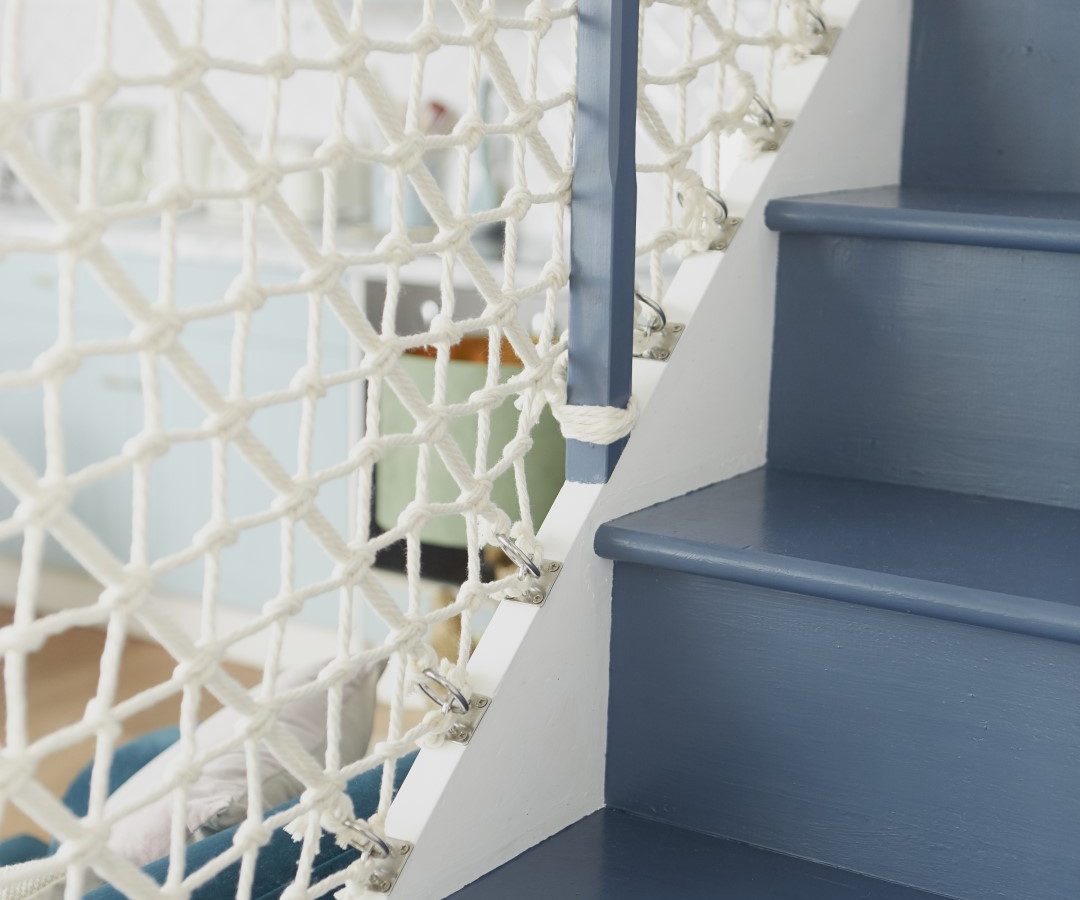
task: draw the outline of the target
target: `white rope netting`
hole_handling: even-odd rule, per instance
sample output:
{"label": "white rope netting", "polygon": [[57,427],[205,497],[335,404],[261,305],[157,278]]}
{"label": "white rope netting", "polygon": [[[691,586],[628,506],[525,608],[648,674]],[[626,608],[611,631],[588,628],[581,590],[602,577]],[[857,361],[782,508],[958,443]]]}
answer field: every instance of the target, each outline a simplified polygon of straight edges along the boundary
{"label": "white rope netting", "polygon": [[[565,408],[565,340],[560,331],[573,130],[574,6],[553,0],[503,10],[480,0],[416,3],[403,30],[383,29],[379,3],[256,1],[224,28],[211,27],[224,10],[200,0],[110,0],[74,5],[67,24],[45,18],[35,3],[5,0],[0,93],[0,154],[25,202],[45,227],[4,230],[0,257],[52,259],[57,270],[52,339],[21,366],[5,359],[0,394],[30,398],[41,410],[38,440],[8,431],[0,438],[0,480],[14,511],[0,523],[0,548],[19,559],[13,623],[0,630],[6,706],[0,797],[61,842],[57,854],[32,867],[38,880],[63,871],[67,897],[79,897],[99,876],[130,897],[160,897],[162,888],[108,846],[107,775],[125,721],[179,693],[181,763],[146,803],[172,793],[173,823],[165,891],[183,897],[235,861],[241,863],[239,896],[249,896],[258,853],[274,829],[288,826],[304,843],[290,897],[317,896],[366,877],[355,867],[318,880],[312,864],[323,828],[338,835],[355,815],[343,785],[363,771],[385,764],[379,808],[368,824],[378,834],[392,796],[394,761],[421,743],[440,740],[453,716],[437,709],[405,728],[405,708],[430,667],[464,691],[476,617],[515,577],[483,581],[480,551],[500,533],[538,555],[524,463],[544,409],[563,419],[567,436],[610,441],[629,430],[628,413]],[[214,754],[193,741],[205,690],[246,722],[231,744],[270,751],[305,786],[298,805],[265,820],[257,764],[248,773],[248,815],[228,850],[193,872],[185,872],[184,794]],[[53,637],[78,626],[107,629],[95,694],[80,720],[41,736],[29,733],[27,659]],[[313,602],[336,605],[336,654],[308,690],[328,693],[326,758],[313,758],[276,720],[276,710],[303,692],[278,692],[282,646],[297,615]],[[238,630],[222,628],[221,572],[248,531],[277,529],[278,588]],[[207,497],[210,514],[182,548],[157,553],[153,541],[163,460],[193,445],[206,451],[209,477],[183,486],[190,495]],[[385,658],[391,687],[388,735],[356,762],[339,759],[343,685],[359,671]],[[131,435],[118,422],[96,421],[90,434],[75,431],[72,385],[97,359],[132,359],[139,420]],[[212,232],[237,247],[235,275],[223,293],[192,298],[177,288],[186,243],[210,209],[231,208],[235,223]],[[433,608],[423,600],[421,531],[445,516],[465,521],[468,573],[449,606]],[[261,320],[286,303],[304,309],[304,357],[273,391],[256,389],[249,368]],[[131,144],[116,146],[115,110],[150,107],[163,123],[159,163],[140,190],[113,183]],[[87,816],[74,816],[35,776],[43,759],[92,739],[94,765]],[[412,498],[391,526],[372,536],[371,503],[375,467],[389,454],[411,448],[417,454]],[[346,173],[359,165],[378,172],[386,189],[385,227],[368,241],[341,227]],[[172,679],[120,701],[120,667],[125,644],[135,631],[148,634],[176,660]],[[360,384],[366,419],[347,451],[325,462],[318,449],[329,397]],[[129,530],[120,548],[89,525],[81,499],[112,478],[130,484]],[[96,603],[60,609],[41,590],[50,550],[57,548],[102,587]],[[199,628],[188,631],[151,602],[171,573],[194,564],[202,570]],[[436,267],[437,308],[423,330],[397,333],[409,273],[426,260]],[[64,77],[32,77],[34,40],[53,28],[79,31],[86,58],[50,54],[50,66],[80,66]],[[461,401],[448,396],[453,348],[479,335],[488,359],[482,384]],[[148,290],[132,273],[116,241],[149,222],[158,243],[157,283]],[[232,646],[260,632],[267,647],[259,689],[251,696],[223,666]],[[127,322],[120,333],[97,338],[83,316],[88,282]],[[381,320],[372,322],[351,289],[353,274],[375,270],[386,284]],[[48,122],[72,122],[75,178],[40,145]],[[227,366],[208,367],[193,336],[208,321],[228,327]],[[405,596],[395,595],[374,563],[380,549],[406,542]],[[321,222],[308,224],[285,186],[312,174],[321,180]],[[260,416],[287,408],[295,411],[294,445],[286,454],[262,436]],[[506,181],[486,202],[476,200],[476,159],[500,152]],[[197,177],[192,131],[205,135],[228,174],[216,183]],[[271,501],[257,509],[237,510],[232,488],[240,478],[262,482]],[[432,392],[423,392],[402,364],[418,348],[432,348]],[[374,611],[388,636],[372,647],[357,641],[355,623],[362,605]],[[441,660],[430,642],[433,627],[460,619],[457,652]],[[412,428],[384,433],[380,416],[388,395],[411,416]],[[457,93],[453,119],[429,119],[449,70]],[[320,577],[297,577],[298,545],[317,546],[323,561]],[[294,113],[317,139],[299,158],[285,138]],[[516,407],[512,437],[500,446],[493,441],[493,415],[506,404]],[[198,417],[178,426],[165,383],[180,385]],[[350,491],[354,516],[346,523],[325,513],[324,499]],[[428,477],[437,464],[453,479],[456,497],[433,498]],[[516,510],[493,501],[493,483],[507,474],[515,482]],[[267,281],[264,272],[270,249],[296,273],[289,281]],[[349,363],[324,352],[327,331],[348,337]],[[95,443],[100,457],[81,468],[71,464],[78,442]],[[495,227],[502,245],[495,259],[483,254],[479,235]],[[453,433],[460,420],[476,435],[475,451],[465,452]],[[481,302],[470,312],[457,306],[463,283]],[[19,329],[18,305],[8,305],[3,329]],[[267,46],[253,48],[257,24],[271,35]],[[512,350],[515,373],[502,368]]]}
{"label": "white rope netting", "polygon": [[[469,694],[466,667],[483,614],[518,580],[485,576],[481,552],[502,534],[539,560],[527,465],[542,416],[553,413],[565,438],[608,444],[628,434],[636,411],[566,405],[565,304],[577,21],[573,0],[400,0],[235,0],[4,0],[0,86],[0,307],[9,341],[0,342],[0,559],[15,560],[12,623],[1,629],[6,732],[0,758],[1,811],[19,810],[60,844],[56,854],[0,874],[14,897],[57,883],[73,899],[103,879],[129,897],[185,896],[238,863],[238,896],[250,897],[260,849],[283,827],[303,845],[288,898],[317,896],[367,883],[364,860],[331,875],[315,875],[320,837],[382,831],[394,790],[394,762],[418,746],[442,741],[455,721],[449,704],[411,722],[406,714],[429,670]],[[770,103],[772,71],[781,53],[809,53],[815,40],[812,0],[643,0],[639,88],[640,200],[637,256],[648,263],[651,296],[662,299],[669,259],[715,245],[728,142]],[[156,705],[180,697],[178,764],[141,802],[171,798],[172,817],[164,888],[108,845],[109,830],[132,809],[108,811],[109,770],[127,723]],[[80,719],[39,734],[31,728],[29,659],[49,641],[77,627],[106,631],[94,693]],[[228,849],[193,871],[186,870],[185,798],[207,764],[240,745],[247,755],[247,813]],[[342,759],[343,696],[351,678],[387,660],[389,730],[359,760]],[[447,605],[434,606],[424,592],[425,528],[446,519],[463,525],[466,574]],[[332,623],[333,653],[313,684],[282,689],[283,646],[313,607]],[[73,814],[38,777],[45,760],[82,745],[93,746],[87,815]],[[176,661],[171,677],[149,689],[125,693],[120,675],[125,649],[134,635],[147,635]],[[415,455],[407,499],[393,522],[374,523],[373,500],[378,466],[402,451]],[[310,753],[278,720],[284,705],[321,693],[327,697],[325,754]],[[257,760],[266,749],[304,788],[296,806],[267,817]],[[241,717],[233,740],[208,749],[195,741],[208,694]],[[360,822],[344,789],[350,778],[383,765],[378,811]],[[255,637],[266,647],[258,687],[249,693],[226,666],[236,646]],[[130,395],[122,416],[94,408],[86,383],[113,362],[126,366],[107,383]],[[96,585],[91,603],[48,596],[49,570],[76,566]],[[227,614],[236,559],[250,584],[276,569],[268,593],[249,598],[241,626]],[[458,397],[450,385],[457,350],[469,340],[482,346],[480,383]],[[157,599],[197,572],[197,625],[178,621]],[[44,260],[56,282],[46,305],[20,305],[16,280]],[[163,505],[202,511],[178,544],[160,540]],[[224,285],[190,285],[191,248],[226,264]],[[410,292],[422,269],[433,305],[419,327],[401,327],[419,301]],[[375,564],[380,552],[404,543],[403,588]],[[371,183],[366,227],[350,226],[358,180]],[[123,250],[134,239],[152,247],[150,277]],[[431,635],[456,621],[456,648],[440,654]],[[326,433],[358,413],[346,442],[327,446]],[[357,623],[370,612],[380,625],[378,640],[361,638]],[[374,279],[383,287],[377,314],[360,286]],[[272,535],[263,559],[251,559],[255,535]],[[497,438],[496,417],[513,410],[509,436]],[[393,406],[409,423],[392,429],[383,416]],[[430,385],[415,378],[417,359],[429,360]],[[511,482],[511,501],[497,500],[498,481]],[[443,474],[453,487],[449,496],[433,487]]]}
{"label": "white rope netting", "polygon": [[639,202],[636,254],[638,259],[638,290],[660,305],[672,274],[686,254],[726,248],[735,214],[726,206],[725,193],[734,165],[745,153],[776,148],[768,117],[773,116],[773,79],[778,66],[816,51],[827,37],[818,2],[811,0],[642,0],[640,17],[637,163]]}

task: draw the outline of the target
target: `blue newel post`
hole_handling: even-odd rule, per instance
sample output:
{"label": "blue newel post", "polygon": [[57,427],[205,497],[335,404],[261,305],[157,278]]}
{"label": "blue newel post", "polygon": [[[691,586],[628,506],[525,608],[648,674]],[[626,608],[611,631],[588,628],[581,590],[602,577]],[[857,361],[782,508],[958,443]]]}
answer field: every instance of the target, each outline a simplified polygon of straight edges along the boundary
{"label": "blue newel post", "polygon": [[[579,25],[577,79],[578,108],[575,144],[575,168],[571,204],[571,223],[568,399],[571,404],[625,407],[630,399],[634,309],[634,255],[636,212],[635,135],[637,91],[638,0],[579,0]],[[625,444],[625,440],[606,446],[574,441],[567,442],[567,478],[573,482],[606,482]]]}

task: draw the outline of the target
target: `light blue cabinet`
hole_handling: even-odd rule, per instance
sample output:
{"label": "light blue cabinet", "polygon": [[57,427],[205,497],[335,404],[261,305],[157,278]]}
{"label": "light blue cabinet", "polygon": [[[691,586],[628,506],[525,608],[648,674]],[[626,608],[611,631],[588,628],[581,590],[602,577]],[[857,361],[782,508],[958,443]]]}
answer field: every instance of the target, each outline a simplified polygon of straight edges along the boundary
{"label": "light blue cabinet", "polygon": [[[143,428],[143,408],[137,356],[129,354],[91,357],[66,381],[63,396],[66,467],[72,473],[113,456]],[[0,264],[0,367],[7,371],[27,367],[56,337],[57,276],[55,258],[12,254]],[[186,547],[210,515],[211,451],[207,441],[174,444],[153,466],[151,478],[150,554],[155,560]],[[306,360],[307,296],[271,297],[253,319],[244,364],[245,394],[249,397],[286,388]],[[221,601],[255,609],[279,593],[279,525],[275,522],[246,532],[221,554]],[[121,560],[128,559],[131,535],[132,471],[128,468],[79,491],[72,502],[74,511]],[[40,472],[44,466],[44,430],[41,388],[0,392],[0,419],[4,436]],[[79,271],[76,316],[77,340],[117,339],[130,333],[130,322],[85,266]],[[228,389],[234,323],[231,315],[192,323],[184,331],[180,341],[224,394]],[[331,389],[318,403],[312,465],[317,470],[343,458],[348,446],[350,408],[347,387]],[[296,471],[302,405],[297,400],[260,410],[251,419],[251,428],[288,473]],[[222,262],[188,263],[178,268],[176,304],[185,307],[213,303],[224,295],[238,268]],[[231,447],[228,456],[228,507],[231,517],[267,510],[275,495]],[[164,428],[181,428],[199,425],[207,415],[167,366],[159,363]],[[328,578],[334,565],[302,525],[297,528],[295,584],[302,586]],[[324,310],[322,373],[344,369],[348,360],[347,338],[329,310]],[[343,478],[323,488],[317,501],[322,512],[345,535],[348,522],[348,482]],[[129,253],[118,258],[132,280],[148,298],[157,297],[158,263],[153,257]],[[166,574],[158,583],[162,591],[198,596],[202,589],[204,563],[200,560]],[[303,618],[330,624],[337,618],[333,598],[308,602]],[[285,283],[296,279],[296,272],[270,265],[258,273],[261,283]],[[0,517],[9,517],[16,503],[13,497],[0,489]],[[58,546],[50,547],[51,562],[72,564]],[[0,552],[17,553],[13,542]]]}

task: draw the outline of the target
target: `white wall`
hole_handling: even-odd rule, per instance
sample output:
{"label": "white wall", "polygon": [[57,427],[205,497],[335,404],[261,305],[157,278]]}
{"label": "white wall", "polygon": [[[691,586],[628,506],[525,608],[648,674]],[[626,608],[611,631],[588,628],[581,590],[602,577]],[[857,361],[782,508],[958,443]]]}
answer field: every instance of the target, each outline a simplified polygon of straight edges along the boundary
{"label": "white wall", "polygon": [[[546,605],[539,610],[499,609],[469,669],[477,690],[494,695],[492,705],[467,750],[455,747],[423,752],[386,821],[390,834],[418,842],[393,895],[404,899],[444,896],[603,805],[612,567],[591,551],[595,527],[613,517],[749,470],[764,462],[777,237],[765,229],[762,214],[767,199],[792,194],[894,182],[898,177],[911,0],[835,0],[825,11],[848,27],[827,66],[818,58],[793,69],[776,91],[778,112],[801,114],[781,153],[746,163],[737,173],[731,211],[746,220],[729,252],[698,257],[684,265],[668,293],[668,308],[691,319],[686,334],[669,363],[636,362],[635,391],[644,408],[612,480],[603,489],[569,484],[555,507],[561,513],[540,535],[557,555],[568,548],[564,569]],[[662,640],[663,615],[658,609],[657,628]]]}

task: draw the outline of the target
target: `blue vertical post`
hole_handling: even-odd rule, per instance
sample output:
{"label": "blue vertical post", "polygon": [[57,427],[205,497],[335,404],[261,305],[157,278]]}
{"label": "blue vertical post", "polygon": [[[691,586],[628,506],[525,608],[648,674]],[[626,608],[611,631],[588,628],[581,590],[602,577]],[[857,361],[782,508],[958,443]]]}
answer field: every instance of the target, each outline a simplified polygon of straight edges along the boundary
{"label": "blue vertical post", "polygon": [[[575,144],[575,169],[571,200],[571,223],[568,397],[569,404],[625,407],[630,399],[634,312],[634,255],[636,212],[635,136],[638,58],[638,0],[579,0],[577,83],[578,108]],[[606,482],[625,444],[625,440],[606,446],[573,441],[567,443],[567,479],[580,482]]]}

